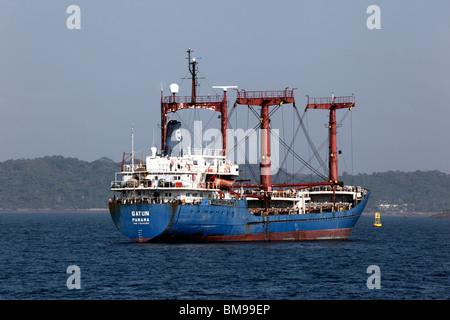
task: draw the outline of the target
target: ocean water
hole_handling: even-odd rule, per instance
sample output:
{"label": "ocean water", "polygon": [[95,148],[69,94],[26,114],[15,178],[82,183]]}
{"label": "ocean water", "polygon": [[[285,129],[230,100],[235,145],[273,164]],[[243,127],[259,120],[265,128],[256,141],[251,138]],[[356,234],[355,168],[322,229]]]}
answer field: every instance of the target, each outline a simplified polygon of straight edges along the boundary
{"label": "ocean water", "polygon": [[[4,212],[0,214],[0,300],[29,299],[81,299],[85,300],[140,299],[202,300],[206,299],[285,300],[324,299],[328,300],[417,299],[433,300],[450,299],[450,219],[434,219],[423,217],[382,216],[383,228],[373,228],[373,216],[361,216],[348,241],[330,242],[309,242],[205,243],[169,244],[135,243],[122,236],[113,224],[108,212],[47,212],[32,213]],[[67,282],[72,273],[67,273],[67,268],[73,265],[79,266],[79,289],[68,289]],[[380,284],[379,288],[368,289],[368,278],[374,276],[369,282]],[[379,272],[372,274],[368,266],[378,266]]]}

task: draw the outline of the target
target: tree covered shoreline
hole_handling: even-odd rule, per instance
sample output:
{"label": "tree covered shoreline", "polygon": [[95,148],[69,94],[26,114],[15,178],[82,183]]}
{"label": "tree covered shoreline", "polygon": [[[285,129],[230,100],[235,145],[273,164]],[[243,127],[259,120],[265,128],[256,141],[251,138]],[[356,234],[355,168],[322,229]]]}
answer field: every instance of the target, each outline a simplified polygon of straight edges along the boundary
{"label": "tree covered shoreline", "polygon": [[[114,177],[115,172],[120,171],[120,163],[116,163],[108,158],[102,158],[91,162],[59,156],[47,156],[42,158],[30,159],[8,160],[0,163],[0,210],[7,211],[26,210],[30,211],[77,210],[107,210],[108,199],[111,198],[110,184]],[[367,174],[352,175],[345,173],[339,178],[347,185],[358,185],[371,190],[371,195],[365,212],[372,212],[379,211],[387,213],[413,214],[414,212],[427,213],[440,213],[450,211],[450,175],[439,171],[417,171],[411,172],[390,171]]]}

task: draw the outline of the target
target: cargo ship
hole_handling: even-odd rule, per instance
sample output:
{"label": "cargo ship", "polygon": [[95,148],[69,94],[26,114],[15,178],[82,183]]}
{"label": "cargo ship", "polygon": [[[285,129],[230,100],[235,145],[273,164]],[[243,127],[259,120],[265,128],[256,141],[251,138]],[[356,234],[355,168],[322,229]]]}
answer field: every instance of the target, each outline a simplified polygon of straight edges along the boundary
{"label": "cargo ship", "polygon": [[[124,153],[121,170],[117,172],[111,186],[114,195],[109,201],[109,211],[114,224],[123,235],[137,242],[272,241],[346,240],[361,215],[371,192],[359,186],[348,186],[338,179],[336,132],[336,109],[352,109],[355,105],[355,95],[339,97],[308,98],[305,112],[310,109],[320,109],[329,111],[328,129],[329,133],[328,174],[322,181],[303,183],[272,183],[271,160],[271,107],[277,108],[291,104],[295,109],[294,88],[275,91],[250,91],[240,90],[235,86],[216,86],[224,91],[222,95],[197,96],[198,76],[198,59],[190,55],[193,51],[189,48],[187,52],[188,65],[192,87],[190,96],[178,96],[178,84],[170,85],[171,95],[165,96],[161,88],[161,150],[153,146],[150,154],[139,162],[134,156],[134,137],[132,132],[132,148],[130,154]],[[242,105],[253,110],[260,109],[258,127],[260,139],[259,181],[244,181],[240,176],[239,165],[228,158],[227,140],[228,118],[227,108],[228,104],[227,91],[230,87],[237,91],[233,110]],[[190,146],[180,142],[181,122],[168,119],[168,114],[185,109],[205,109],[220,113],[221,149]]]}

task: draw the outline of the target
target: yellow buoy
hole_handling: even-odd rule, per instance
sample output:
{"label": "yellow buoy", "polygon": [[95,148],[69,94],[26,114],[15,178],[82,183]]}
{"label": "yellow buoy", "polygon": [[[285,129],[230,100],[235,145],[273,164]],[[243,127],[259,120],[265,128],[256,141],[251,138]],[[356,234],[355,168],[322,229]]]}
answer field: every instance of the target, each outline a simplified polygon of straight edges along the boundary
{"label": "yellow buoy", "polygon": [[375,214],[375,221],[374,226],[377,227],[381,227],[382,225],[380,221],[380,214],[381,213],[377,212]]}

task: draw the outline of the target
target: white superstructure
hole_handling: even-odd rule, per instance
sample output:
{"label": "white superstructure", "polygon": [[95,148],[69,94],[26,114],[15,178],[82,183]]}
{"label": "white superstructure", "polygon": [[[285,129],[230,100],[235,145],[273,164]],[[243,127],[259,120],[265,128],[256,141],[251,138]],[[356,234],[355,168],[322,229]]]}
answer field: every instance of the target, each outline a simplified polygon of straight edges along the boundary
{"label": "white superstructure", "polygon": [[229,193],[220,191],[228,188],[223,184],[226,183],[229,187],[233,185],[235,180],[239,173],[239,166],[227,160],[223,150],[215,149],[194,149],[189,148],[183,149],[182,155],[177,157],[173,156],[161,156],[156,154],[156,150],[152,148],[152,155],[146,157],[145,164],[141,163],[134,165],[123,165],[123,171],[116,173],[112,186],[112,191],[121,191],[125,198],[131,191],[135,198],[150,197],[158,196],[164,199],[168,199],[192,201],[196,198],[222,198],[229,197]]}

